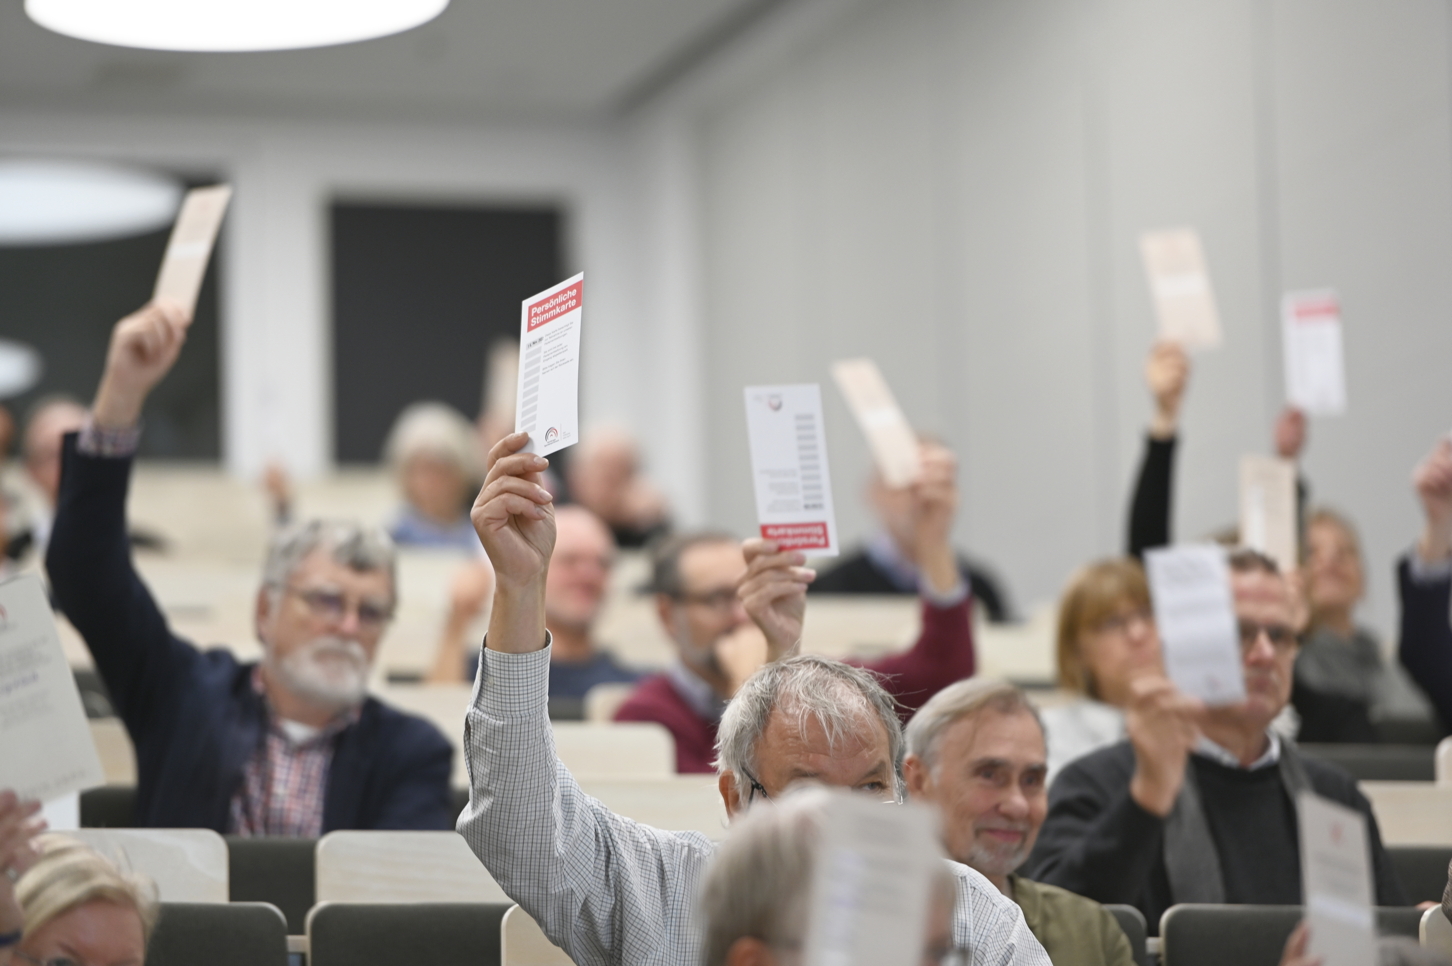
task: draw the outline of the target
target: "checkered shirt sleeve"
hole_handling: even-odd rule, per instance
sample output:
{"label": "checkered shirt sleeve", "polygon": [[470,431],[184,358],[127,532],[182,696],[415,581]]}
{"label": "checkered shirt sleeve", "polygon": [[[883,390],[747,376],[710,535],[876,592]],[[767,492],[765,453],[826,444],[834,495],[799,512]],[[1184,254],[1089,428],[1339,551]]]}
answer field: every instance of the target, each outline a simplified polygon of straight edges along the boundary
{"label": "checkered shirt sleeve", "polygon": [[[484,649],[465,726],[464,742],[471,789],[469,801],[457,828],[502,888],[540,924],[545,934],[579,965],[696,966],[701,957],[701,937],[693,914],[697,887],[714,849],[709,839],[697,832],[665,832],[617,815],[583,792],[556,756],[547,711],[549,648],[525,654],[495,652]],[[1019,910],[978,873],[955,864],[959,886],[954,918],[955,942],[971,950],[973,966],[1050,966],[1046,953],[1030,933]]]}

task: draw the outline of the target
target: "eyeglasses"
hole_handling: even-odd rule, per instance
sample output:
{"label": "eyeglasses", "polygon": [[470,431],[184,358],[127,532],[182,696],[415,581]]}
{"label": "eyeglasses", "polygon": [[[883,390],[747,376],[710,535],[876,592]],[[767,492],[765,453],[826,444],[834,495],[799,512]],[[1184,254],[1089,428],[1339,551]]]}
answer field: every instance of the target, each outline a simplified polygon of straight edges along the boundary
{"label": "eyeglasses", "polygon": [[737,601],[737,594],[735,588],[724,588],[714,591],[695,594],[681,593],[675,596],[675,599],[686,604],[699,606],[718,611],[723,611],[733,608]]}
{"label": "eyeglasses", "polygon": [[1250,651],[1255,645],[1262,633],[1266,635],[1276,651],[1283,652],[1295,646],[1297,641],[1294,630],[1284,625],[1276,624],[1263,624],[1251,621],[1239,620],[1238,625],[1241,647],[1243,651]]}
{"label": "eyeglasses", "polygon": [[758,791],[763,799],[769,801],[770,797],[763,785],[746,769],[742,767],[742,773],[746,776],[750,783],[750,787],[748,797],[748,804],[753,803]]}
{"label": "eyeglasses", "polygon": [[[321,589],[302,589],[287,587],[284,591],[302,600],[314,617],[333,623],[343,622],[350,608],[350,599],[340,592]],[[393,613],[392,606],[364,600],[356,602],[355,610],[359,626],[371,631],[379,630],[392,620]]]}

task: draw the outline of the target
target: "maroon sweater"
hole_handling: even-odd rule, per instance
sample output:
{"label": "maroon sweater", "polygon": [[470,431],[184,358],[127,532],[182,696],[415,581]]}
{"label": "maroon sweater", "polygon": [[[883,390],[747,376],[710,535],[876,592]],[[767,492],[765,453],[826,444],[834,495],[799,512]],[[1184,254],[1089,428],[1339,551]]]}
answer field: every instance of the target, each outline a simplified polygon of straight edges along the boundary
{"label": "maroon sweater", "polygon": [[[975,657],[970,612],[971,598],[944,609],[923,601],[921,634],[909,651],[869,661],[848,659],[848,663],[873,671],[888,691],[901,703],[901,716],[905,721],[938,690],[975,673]],[[675,738],[678,773],[712,773],[718,722],[702,719],[681,697],[666,674],[657,674],[642,681],[614,716],[616,721],[638,721],[662,723]]]}

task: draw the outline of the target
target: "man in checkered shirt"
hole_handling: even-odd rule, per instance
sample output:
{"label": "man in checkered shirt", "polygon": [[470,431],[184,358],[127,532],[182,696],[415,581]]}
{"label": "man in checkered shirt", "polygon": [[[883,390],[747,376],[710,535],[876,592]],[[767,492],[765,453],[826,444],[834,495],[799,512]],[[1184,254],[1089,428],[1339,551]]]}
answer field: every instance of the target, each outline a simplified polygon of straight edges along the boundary
{"label": "man in checkered shirt", "polygon": [[[697,964],[702,941],[694,912],[697,888],[714,851],[713,842],[698,832],[665,832],[616,815],[581,790],[555,754],[547,710],[549,643],[544,621],[544,581],[555,534],[550,494],[541,486],[546,460],[520,451],[528,437],[519,433],[502,440],[490,454],[490,470],[471,515],[497,574],[495,602],[464,736],[472,792],[458,829],[498,882],[580,966],[600,964]],[[738,814],[756,799],[781,795],[794,780],[805,779],[856,790],[890,801],[901,795],[902,732],[890,698],[867,673],[823,658],[795,657],[769,663],[746,682],[728,707],[720,728],[720,788],[729,815]],[[954,943],[966,950],[974,966],[1050,966],[1046,953],[1029,931],[1019,909],[979,874],[954,862],[958,891],[954,913]],[[794,554],[755,553],[739,592],[771,641],[784,625],[800,622],[806,585]]]}

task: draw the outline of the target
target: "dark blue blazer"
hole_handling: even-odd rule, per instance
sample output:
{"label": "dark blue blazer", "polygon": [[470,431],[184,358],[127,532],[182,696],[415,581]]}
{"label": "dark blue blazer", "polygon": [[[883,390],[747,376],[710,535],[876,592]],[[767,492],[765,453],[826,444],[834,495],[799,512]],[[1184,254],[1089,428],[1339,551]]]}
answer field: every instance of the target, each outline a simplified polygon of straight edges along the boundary
{"label": "dark blue blazer", "polygon": [[[135,825],[141,827],[201,827],[227,832],[230,803],[241,782],[245,763],[260,743],[266,719],[265,705],[250,683],[255,665],[242,663],[224,649],[203,651],[172,634],[162,613],[132,566],[124,516],[132,460],[79,454],[74,433],[65,439],[61,489],[46,561],[56,602],[84,638],[135,747],[138,773]],[[339,735],[325,790],[323,832],[341,829],[453,829],[449,790],[453,751],[432,724],[388,707],[370,697],[362,707],[359,720]]]}
{"label": "dark blue blazer", "polygon": [[1432,701],[1445,730],[1452,726],[1452,618],[1449,614],[1449,596],[1452,592],[1452,580],[1446,579],[1423,583],[1412,578],[1409,558],[1403,557],[1398,563],[1397,572],[1401,607],[1399,653],[1402,663]]}

